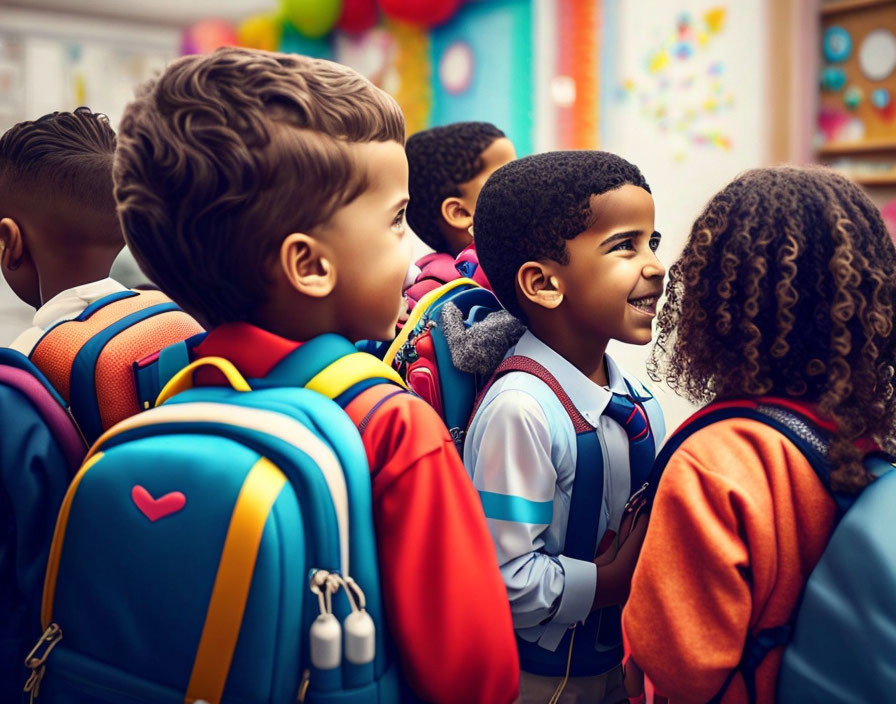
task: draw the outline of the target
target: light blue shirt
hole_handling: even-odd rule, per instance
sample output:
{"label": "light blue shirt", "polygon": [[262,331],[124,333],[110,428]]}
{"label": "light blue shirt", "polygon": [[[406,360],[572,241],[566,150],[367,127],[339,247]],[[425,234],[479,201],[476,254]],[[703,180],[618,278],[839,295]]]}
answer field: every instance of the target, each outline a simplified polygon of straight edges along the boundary
{"label": "light blue shirt", "polygon": [[[496,381],[485,396],[469,428],[464,449],[464,463],[481,498],[510,601],[514,625],[519,636],[554,651],[567,629],[590,614],[597,586],[597,573],[595,563],[562,556],[577,455],[574,426],[559,400],[546,384],[529,373],[510,372]],[[610,390],[597,385],[528,330],[509,353],[529,357],[551,372],[587,421],[596,427],[605,466],[603,499],[598,534],[618,529],[624,506],[631,494],[628,438],[623,427],[603,414],[613,392],[627,395],[626,379],[639,394],[645,387],[627,375],[606,355]],[[644,404],[658,449],[666,431],[659,405],[652,400]]]}

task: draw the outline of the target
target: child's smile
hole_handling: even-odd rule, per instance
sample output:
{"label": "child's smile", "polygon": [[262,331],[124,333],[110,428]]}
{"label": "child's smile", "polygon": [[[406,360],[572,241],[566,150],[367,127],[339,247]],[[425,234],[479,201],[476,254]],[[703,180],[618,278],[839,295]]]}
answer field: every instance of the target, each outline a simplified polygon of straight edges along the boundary
{"label": "child's smile", "polygon": [[655,317],[657,304],[660,295],[658,294],[636,298],[632,298],[628,300],[629,305],[633,307],[639,312],[652,318]]}

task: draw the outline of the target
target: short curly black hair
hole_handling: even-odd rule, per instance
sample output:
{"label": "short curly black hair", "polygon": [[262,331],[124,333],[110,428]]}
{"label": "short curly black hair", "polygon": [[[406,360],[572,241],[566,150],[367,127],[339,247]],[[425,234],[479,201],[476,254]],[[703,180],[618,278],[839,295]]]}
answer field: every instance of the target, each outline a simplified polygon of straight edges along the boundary
{"label": "short curly black hair", "polygon": [[447,198],[460,196],[459,186],[472,179],[483,170],[481,155],[495,141],[507,135],[490,122],[458,122],[417,132],[407,139],[406,150],[409,166],[409,203],[406,211],[408,223],[421,240],[438,252],[448,251],[448,245],[441,228],[442,219],[441,204]]}
{"label": "short curly black hair", "polygon": [[549,259],[565,265],[568,261],[566,242],[588,229],[595,216],[591,209],[591,198],[629,184],[643,188],[649,193],[649,186],[638,168],[615,154],[601,151],[555,151],[522,158],[507,164],[491,175],[480,193],[474,216],[474,235],[479,261],[496,295],[509,312],[525,322],[525,316],[516,298],[515,279],[520,267],[526,262]]}

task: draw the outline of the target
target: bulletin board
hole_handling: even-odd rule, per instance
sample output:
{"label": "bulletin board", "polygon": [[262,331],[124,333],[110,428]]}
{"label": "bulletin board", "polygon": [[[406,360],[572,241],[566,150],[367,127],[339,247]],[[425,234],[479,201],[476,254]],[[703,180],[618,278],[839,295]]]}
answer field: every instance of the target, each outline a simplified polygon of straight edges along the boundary
{"label": "bulletin board", "polygon": [[480,120],[492,122],[505,132],[514,143],[518,154],[522,156],[532,152],[532,128],[534,113],[532,84],[533,60],[532,27],[532,3],[525,0],[492,0],[465,4],[452,21],[431,31],[431,54],[433,97],[431,124],[439,125],[457,121]]}
{"label": "bulletin board", "polygon": [[841,143],[876,143],[892,141],[896,147],[896,0],[850,0],[821,6],[821,48],[818,135],[819,146]]}

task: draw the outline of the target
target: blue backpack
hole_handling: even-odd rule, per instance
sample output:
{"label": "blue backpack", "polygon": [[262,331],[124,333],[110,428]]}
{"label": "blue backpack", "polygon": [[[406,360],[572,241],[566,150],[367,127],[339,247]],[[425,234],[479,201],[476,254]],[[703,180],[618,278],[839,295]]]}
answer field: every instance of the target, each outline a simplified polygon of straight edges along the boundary
{"label": "blue backpack", "polygon": [[673,453],[693,432],[726,418],[749,418],[763,423],[783,434],[800,450],[836,502],[836,526],[826,548],[804,587],[802,597],[787,623],[748,636],[740,665],[733,670],[712,702],[720,702],[736,672],[742,673],[750,702],[756,702],[755,672],[765,657],[775,647],[786,646],[777,682],[777,700],[782,703],[845,704],[891,701],[896,688],[896,528],[892,516],[896,500],[896,477],[891,458],[874,452],[865,457],[864,464],[876,479],[856,497],[831,491],[830,466],[826,456],[828,441],[824,432],[802,415],[770,401],[719,403],[715,409],[696,417],[671,437],[657,458],[657,467],[664,467]]}
{"label": "blue backpack", "polygon": [[[243,704],[397,702],[400,681],[384,623],[371,509],[370,476],[358,429],[338,404],[313,390],[275,386],[253,390],[228,360],[211,357],[192,362],[165,386],[157,407],[123,421],[100,438],[68,490],[58,518],[47,571],[41,614],[45,632],[26,663],[33,672],[25,688],[49,704],[204,701]],[[310,381],[325,387],[347,377],[352,385],[374,361],[366,355],[348,357],[356,373],[318,374]],[[196,368],[212,366],[227,378],[230,387],[189,388]]]}
{"label": "blue backpack", "polygon": [[0,418],[4,431],[0,440],[0,701],[11,702],[21,698],[22,681],[27,672],[23,665],[26,654],[40,633],[39,609],[41,589],[56,514],[69,484],[86,452],[86,446],[67,411],[66,404],[40,371],[23,355],[11,349],[0,348]]}
{"label": "blue backpack", "polygon": [[[431,291],[420,299],[408,320],[385,354],[383,361],[397,370],[410,389],[430,404],[444,421],[459,450],[462,446],[475,401],[494,371],[506,351],[522,333],[521,325],[514,338],[508,339],[492,364],[477,370],[476,365],[468,366],[460,358],[458,347],[465,346],[475,354],[482,346],[477,339],[462,340],[464,333],[485,320],[489,315],[503,310],[495,295],[470,279],[459,278]],[[444,314],[449,307],[459,312],[456,339],[449,339]]]}

